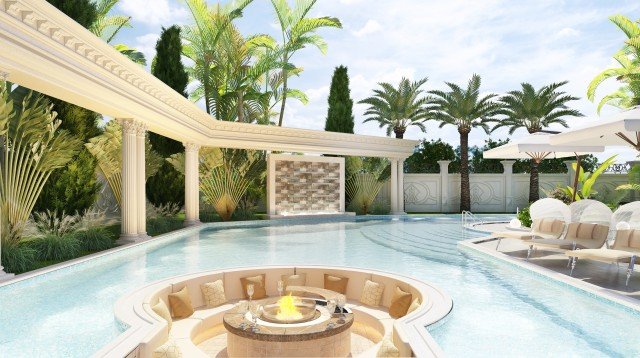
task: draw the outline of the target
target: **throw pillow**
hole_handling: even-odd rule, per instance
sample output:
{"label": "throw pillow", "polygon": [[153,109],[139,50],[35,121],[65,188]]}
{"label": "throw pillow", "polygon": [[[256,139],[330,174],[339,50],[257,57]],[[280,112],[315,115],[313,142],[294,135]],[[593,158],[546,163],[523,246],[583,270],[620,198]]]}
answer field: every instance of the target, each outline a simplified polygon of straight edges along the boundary
{"label": "throw pillow", "polygon": [[344,277],[334,276],[335,275],[324,274],[324,288],[341,294],[346,294],[346,291],[348,282],[348,278]]}
{"label": "throw pillow", "polygon": [[177,318],[184,318],[188,317],[192,315],[194,311],[191,300],[189,294],[187,286],[175,293],[168,294],[169,303],[172,313],[172,317]]}
{"label": "throw pillow", "polygon": [[375,307],[379,305],[382,296],[384,291],[384,284],[375,282],[366,279],[360,300],[360,302],[366,305]]}
{"label": "throw pillow", "polygon": [[207,283],[201,285],[201,290],[204,298],[205,304],[209,307],[216,307],[221,305],[227,302],[227,301],[224,289],[224,285],[222,280],[217,280],[213,282]]}
{"label": "throw pillow", "polygon": [[398,318],[402,317],[406,315],[410,306],[412,302],[412,294],[403,290],[396,286],[396,288],[392,297],[391,303],[389,307],[389,315],[393,318]]}
{"label": "throw pillow", "polygon": [[241,278],[241,284],[243,291],[245,299],[249,298],[247,291],[247,284],[253,284],[254,288],[254,294],[252,295],[252,299],[261,299],[266,297],[265,281],[266,275],[264,274],[254,276]]}

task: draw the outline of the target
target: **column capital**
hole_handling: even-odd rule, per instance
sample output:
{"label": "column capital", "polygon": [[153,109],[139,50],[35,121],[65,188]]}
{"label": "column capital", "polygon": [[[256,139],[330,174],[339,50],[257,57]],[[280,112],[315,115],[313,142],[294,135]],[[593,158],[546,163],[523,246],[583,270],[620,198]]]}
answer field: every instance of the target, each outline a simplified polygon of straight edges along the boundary
{"label": "column capital", "polygon": [[513,170],[513,165],[515,164],[515,160],[504,160],[500,161],[504,169],[504,173],[508,173],[511,174]]}
{"label": "column capital", "polygon": [[200,145],[194,143],[190,143],[184,142],[186,143],[183,143],[186,152],[198,152],[201,147]]}
{"label": "column capital", "polygon": [[10,74],[8,71],[1,69],[0,70],[0,81],[7,81]]}
{"label": "column capital", "polygon": [[136,132],[137,136],[142,137],[146,136],[147,126],[145,123],[140,122],[136,122]]}
{"label": "column capital", "polygon": [[117,119],[119,122],[122,128],[123,133],[128,134],[136,135],[138,130],[138,125],[136,121],[132,119]]}

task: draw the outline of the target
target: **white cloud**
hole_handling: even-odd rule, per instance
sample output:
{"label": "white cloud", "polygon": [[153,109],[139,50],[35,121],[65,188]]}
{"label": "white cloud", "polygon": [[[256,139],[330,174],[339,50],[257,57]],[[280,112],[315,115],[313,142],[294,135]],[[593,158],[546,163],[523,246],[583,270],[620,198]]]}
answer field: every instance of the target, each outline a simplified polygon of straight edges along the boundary
{"label": "white cloud", "polygon": [[378,32],[382,29],[382,26],[377,21],[373,20],[368,20],[364,26],[360,29],[356,31],[352,31],[352,32],[356,37],[360,37]]}
{"label": "white cloud", "polygon": [[575,37],[580,35],[580,31],[577,30],[572,28],[566,27],[557,32],[556,37],[558,38],[571,37]]}
{"label": "white cloud", "polygon": [[153,59],[155,55],[155,47],[156,43],[159,38],[159,34],[154,33],[151,33],[136,37],[136,42],[134,46],[136,49],[144,54],[147,61],[147,65],[150,67]]}
{"label": "white cloud", "polygon": [[172,6],[168,0],[120,0],[119,7],[123,13],[132,17],[132,21],[139,22],[149,25],[161,25],[170,26],[177,23],[181,23],[188,15],[186,8],[182,6]]}

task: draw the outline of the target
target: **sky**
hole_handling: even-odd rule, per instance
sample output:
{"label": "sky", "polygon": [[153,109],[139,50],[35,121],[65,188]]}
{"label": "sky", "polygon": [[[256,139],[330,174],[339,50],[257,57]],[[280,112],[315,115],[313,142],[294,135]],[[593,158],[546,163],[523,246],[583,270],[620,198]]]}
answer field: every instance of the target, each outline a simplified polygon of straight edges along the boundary
{"label": "sky", "polygon": [[[605,108],[599,117],[596,112],[596,104],[586,99],[586,88],[595,75],[614,64],[611,55],[619,49],[626,37],[607,18],[614,14],[622,14],[633,19],[640,18],[640,3],[628,0],[605,1],[597,0],[481,0],[319,0],[310,16],[331,16],[340,18],[343,29],[324,29],[319,32],[328,43],[328,51],[324,56],[315,48],[302,49],[291,61],[305,71],[291,82],[292,87],[303,90],[309,96],[309,103],[288,102],[284,122],[284,126],[323,130],[327,109],[327,98],[332,74],[336,66],[343,65],[348,67],[351,95],[354,100],[355,133],[384,136],[386,132],[373,123],[363,123],[365,106],[356,103],[370,95],[380,81],[395,84],[404,76],[414,80],[428,77],[425,90],[445,89],[445,81],[465,85],[474,72],[482,76],[482,92],[499,94],[519,88],[521,82],[529,82],[537,88],[553,82],[569,80],[564,90],[581,99],[571,104],[586,117],[569,119],[570,126],[579,126],[617,112],[613,107]],[[131,16],[133,28],[123,30],[118,40],[144,52],[149,62],[153,57],[155,44],[162,27],[190,23],[190,13],[181,0],[120,0],[115,12]],[[237,23],[244,35],[266,33],[278,37],[274,11],[269,0],[253,0]],[[455,126],[440,128],[436,122],[427,122],[426,133],[411,127],[404,136],[410,139],[442,139],[456,147],[460,140]],[[602,159],[619,152],[618,163],[635,159],[634,151],[616,148],[597,156]],[[481,146],[488,137],[481,128],[471,131],[470,144]],[[490,134],[492,139],[516,138],[527,134],[522,128],[510,137],[505,129]],[[602,86],[597,94],[599,98],[619,87],[613,80]]]}

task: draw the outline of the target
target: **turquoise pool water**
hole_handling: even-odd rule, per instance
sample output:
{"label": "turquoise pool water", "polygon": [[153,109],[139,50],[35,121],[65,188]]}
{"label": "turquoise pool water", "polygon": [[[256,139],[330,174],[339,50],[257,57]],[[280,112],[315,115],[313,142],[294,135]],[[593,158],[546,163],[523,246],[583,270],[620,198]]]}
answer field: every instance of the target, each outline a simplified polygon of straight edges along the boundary
{"label": "turquoise pool water", "polygon": [[588,357],[601,356],[640,357],[640,316],[510,267],[463,254],[456,247],[457,242],[475,234],[463,232],[458,216],[439,216],[406,221],[376,220],[342,223],[338,222],[216,229],[206,228],[191,234],[129,249],[113,255],[0,288],[0,357],[87,357],[118,336],[112,308],[117,298],[143,284],[178,274],[219,268],[267,264],[323,264],[373,268],[411,276],[437,284],[452,296],[455,308],[446,319],[428,329],[449,356],[575,356]]}

